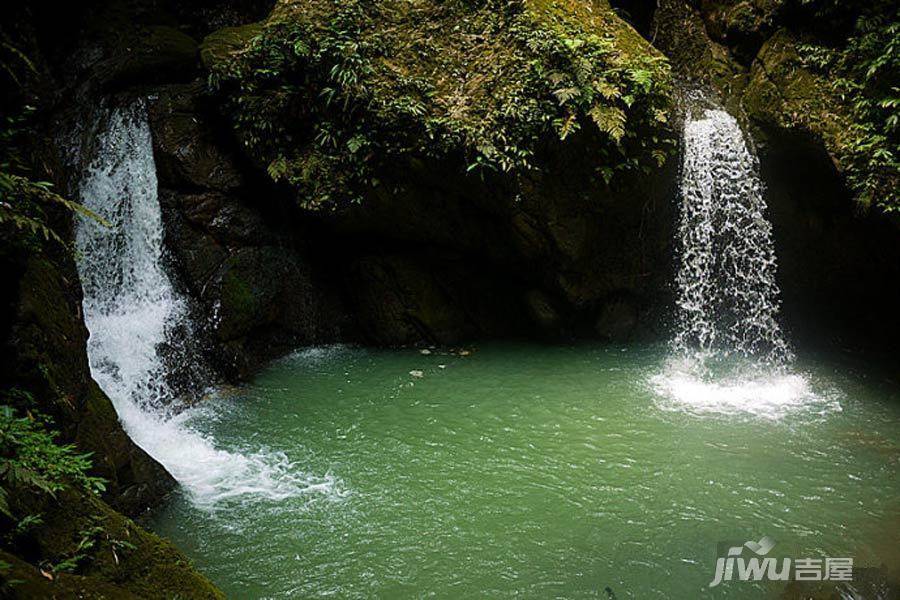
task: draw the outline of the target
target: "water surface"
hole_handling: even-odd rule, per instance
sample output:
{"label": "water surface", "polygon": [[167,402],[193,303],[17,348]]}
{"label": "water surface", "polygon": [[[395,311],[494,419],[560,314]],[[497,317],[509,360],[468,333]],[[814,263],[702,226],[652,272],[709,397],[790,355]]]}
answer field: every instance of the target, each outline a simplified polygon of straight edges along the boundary
{"label": "water surface", "polygon": [[465,356],[338,347],[305,350],[276,363],[246,387],[227,391],[184,417],[187,426],[226,451],[244,456],[277,456],[282,467],[261,484],[293,491],[274,495],[261,489],[221,497],[195,489],[176,496],[151,525],[173,541],[230,597],[522,597],[609,598],[608,587],[617,598],[754,598],[778,595],[780,584],[732,582],[710,590],[717,543],[774,537],[778,543],[773,555],[800,557],[853,556],[858,564],[896,564],[895,536],[900,519],[900,394],[884,382],[827,362],[800,359],[789,374],[758,379],[753,394],[742,384],[703,385],[686,379],[667,362],[664,347],[486,345]]}

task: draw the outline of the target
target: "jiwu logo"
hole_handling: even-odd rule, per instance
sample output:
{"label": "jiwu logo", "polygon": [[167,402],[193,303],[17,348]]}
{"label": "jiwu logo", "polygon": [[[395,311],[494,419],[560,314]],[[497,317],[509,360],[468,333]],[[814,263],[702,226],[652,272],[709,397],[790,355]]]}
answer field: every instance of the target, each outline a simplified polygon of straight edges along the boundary
{"label": "jiwu logo", "polygon": [[[748,541],[741,545],[719,544],[720,549],[716,563],[714,577],[708,587],[716,587],[724,581],[760,581],[764,580],[783,581],[791,579],[802,581],[848,581],[852,580],[853,559],[849,558],[799,559],[784,558],[780,560],[766,555],[775,547],[776,541],[767,535],[758,541]],[[720,555],[726,547],[725,556]]]}

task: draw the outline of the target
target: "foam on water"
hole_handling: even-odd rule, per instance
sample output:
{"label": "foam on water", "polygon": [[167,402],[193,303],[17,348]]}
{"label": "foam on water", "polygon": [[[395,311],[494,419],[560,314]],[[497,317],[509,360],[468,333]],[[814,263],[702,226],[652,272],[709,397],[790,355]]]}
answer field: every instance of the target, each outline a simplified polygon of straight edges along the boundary
{"label": "foam on water", "polygon": [[680,188],[681,196],[680,221],[678,230],[679,268],[676,277],[677,329],[672,343],[673,355],[660,373],[651,377],[651,385],[667,407],[679,407],[694,413],[749,414],[776,420],[803,407],[816,406],[839,410],[841,406],[814,393],[806,376],[791,369],[794,356],[777,320],[780,306],[772,228],[765,216],[766,207],[757,162],[747,145],[737,121],[723,110],[706,110],[698,117],[688,118],[683,130],[684,148]]}
{"label": "foam on water", "polygon": [[672,410],[682,410],[698,415],[730,415],[739,414],[771,420],[778,420],[792,414],[805,413],[824,414],[842,411],[841,406],[832,391],[815,390],[808,376],[788,369],[775,369],[752,361],[733,365],[726,374],[712,375],[702,363],[691,358],[673,357],[668,360],[663,370],[650,378],[652,389],[662,400],[661,407]]}
{"label": "foam on water", "polygon": [[[314,477],[299,471],[283,453],[265,451],[233,452],[218,448],[214,440],[189,425],[202,409],[170,410],[176,397],[167,381],[168,364],[174,362],[194,375],[192,391],[202,391],[206,383],[196,374],[204,372],[200,355],[192,351],[187,341],[195,337],[184,298],[177,293],[161,264],[163,256],[163,231],[151,137],[143,104],[139,103],[110,112],[98,140],[98,151],[80,185],[81,202],[111,223],[111,228],[87,219],[80,221],[75,239],[79,255],[79,272],[84,290],[84,320],[90,333],[88,353],[92,375],[110,397],[128,434],[138,445],[165,466],[198,505],[211,506],[224,499],[250,494],[276,499],[312,492],[334,494],[336,482],[332,476]],[[160,351],[168,345],[172,354],[167,360]]]}

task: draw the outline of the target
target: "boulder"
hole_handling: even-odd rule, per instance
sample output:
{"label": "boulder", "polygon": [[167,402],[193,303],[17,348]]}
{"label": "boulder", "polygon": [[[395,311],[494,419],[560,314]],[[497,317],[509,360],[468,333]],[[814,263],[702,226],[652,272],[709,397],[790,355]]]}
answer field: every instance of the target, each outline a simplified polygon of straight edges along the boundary
{"label": "boulder", "polygon": [[[55,497],[16,489],[10,497],[12,510],[17,514],[39,514],[43,518],[39,524],[12,538],[13,542],[0,555],[10,566],[11,573],[4,573],[5,577],[20,581],[3,592],[3,597],[22,598],[181,598],[201,600],[217,600],[225,597],[209,581],[192,567],[187,557],[167,542],[113,510],[92,494],[69,487]],[[61,573],[45,575],[49,566],[77,556],[75,574]]]}
{"label": "boulder", "polygon": [[635,330],[638,325],[638,312],[633,304],[623,299],[616,299],[605,302],[595,323],[595,330],[601,339],[614,342],[627,342],[633,337]]}
{"label": "boulder", "polygon": [[127,27],[120,31],[109,31],[109,56],[98,64],[95,72],[106,90],[119,90],[129,85],[179,81],[190,81],[197,72],[198,62],[198,44],[193,38],[173,27],[165,25],[152,25],[148,26]]}
{"label": "boulder", "polygon": [[242,176],[225,146],[217,141],[213,128],[206,120],[201,106],[203,86],[195,84],[165,86],[155,93],[149,112],[153,134],[154,154],[159,179],[166,187],[184,187],[228,191],[238,187],[242,184]]}
{"label": "boulder", "polygon": [[204,38],[200,47],[200,54],[204,67],[211,71],[224,62],[231,58],[234,53],[241,50],[255,37],[263,31],[263,22],[258,22],[239,26],[225,27],[211,33]]}

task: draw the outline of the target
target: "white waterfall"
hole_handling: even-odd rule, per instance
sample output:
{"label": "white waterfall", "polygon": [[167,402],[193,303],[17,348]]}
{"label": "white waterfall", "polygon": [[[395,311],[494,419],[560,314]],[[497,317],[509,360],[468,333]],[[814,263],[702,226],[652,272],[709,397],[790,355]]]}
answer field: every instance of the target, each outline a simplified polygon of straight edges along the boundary
{"label": "white waterfall", "polygon": [[674,343],[681,353],[696,350],[755,357],[779,364],[791,359],[791,353],[776,319],[779,308],[775,255],[770,223],[766,219],[762,185],[757,170],[756,160],[748,149],[737,121],[723,110],[707,110],[701,118],[688,120],[684,128],[684,147],[681,186],[681,219],[678,232],[681,246],[680,266],[676,279],[677,286],[678,328]]}
{"label": "white waterfall", "polygon": [[[211,504],[221,499],[251,493],[279,499],[312,488],[319,490],[331,484],[328,478],[313,479],[297,472],[283,454],[270,452],[235,453],[219,449],[213,441],[189,426],[194,410],[169,411],[175,397],[166,379],[168,367],[160,349],[167,346],[179,349],[174,359],[182,370],[186,365],[203,363],[182,338],[193,338],[186,302],[174,288],[161,263],[163,255],[163,231],[151,137],[143,102],[138,102],[129,107],[117,109],[108,114],[96,145],[98,150],[82,180],[79,190],[83,204],[109,221],[110,227],[83,218],[76,233],[79,272],[84,290],[83,311],[89,334],[88,353],[92,375],[111,399],[128,434],[138,445],[163,464],[199,504]],[[195,382],[194,396],[201,396],[204,384]],[[181,338],[174,339],[173,332],[182,330]]]}
{"label": "white waterfall", "polygon": [[[701,412],[735,413],[743,412],[774,419],[819,398],[810,388],[807,378],[791,369],[794,356],[778,322],[779,290],[776,281],[776,262],[771,225],[765,217],[766,206],[756,158],[749,149],[737,121],[723,110],[707,109],[699,117],[689,118],[684,125],[680,220],[677,233],[680,253],[676,278],[677,296],[676,330],[673,341],[674,353],[661,373],[650,380],[657,394],[678,406]],[[827,407],[840,409],[836,402],[827,401]]]}
{"label": "white waterfall", "polygon": [[185,322],[187,313],[184,300],[177,294],[161,266],[163,233],[150,131],[140,106],[129,109],[119,109],[110,114],[107,128],[98,139],[98,154],[81,182],[80,194],[83,203],[106,219],[111,227],[83,219],[76,233],[76,246],[80,257],[79,272],[84,292],[83,306],[86,324],[90,332],[88,352],[94,377],[105,391],[115,400],[120,411],[126,406],[143,410],[158,409],[172,400],[165,379],[165,367],[158,351],[172,327]]}

